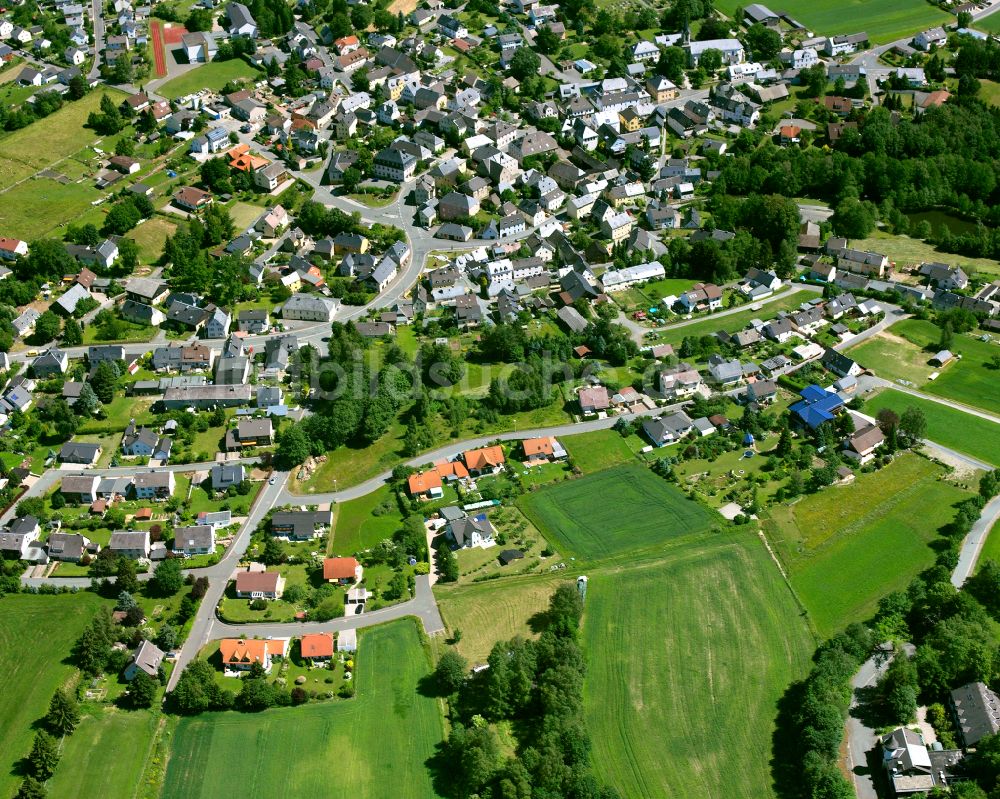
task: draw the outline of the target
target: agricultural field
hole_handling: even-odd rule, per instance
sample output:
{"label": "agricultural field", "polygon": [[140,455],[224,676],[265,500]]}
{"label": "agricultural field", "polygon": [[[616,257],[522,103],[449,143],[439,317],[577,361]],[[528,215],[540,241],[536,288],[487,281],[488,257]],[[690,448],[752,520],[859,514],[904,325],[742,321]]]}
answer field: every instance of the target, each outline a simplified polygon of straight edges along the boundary
{"label": "agricultural field", "polygon": [[418,693],[418,683],[431,669],[413,620],[403,620],[360,632],[357,698],[347,701],[269,710],[253,716],[234,712],[206,714],[181,720],[172,742],[172,755],[167,769],[163,799],[204,799],[230,793],[236,784],[246,796],[295,796],[328,795],[335,781],[337,795],[377,799],[390,795],[404,799],[422,799],[437,796],[426,763],[444,736],[438,700]]}
{"label": "agricultural field", "polygon": [[566,576],[545,574],[459,585],[437,584],[434,589],[442,616],[449,631],[462,630],[461,640],[454,646],[472,663],[484,663],[495,641],[509,639],[517,635],[530,637],[539,631],[532,626],[532,618],[546,609],[555,587]]}
{"label": "agricultural field", "polygon": [[[931,26],[947,24],[953,17],[919,0],[849,0],[845,3],[839,3],[834,0],[820,0],[816,3],[805,0],[794,0],[780,8],[818,35],[829,35],[851,33],[862,31],[867,32],[873,44],[887,43],[916,33]],[[716,7],[729,16],[741,5],[737,0],[722,0]]]}
{"label": "agricultural field", "polygon": [[168,98],[178,98],[206,88],[216,91],[221,90],[229,81],[244,79],[256,79],[264,74],[240,58],[226,61],[215,61],[195,68],[163,84],[157,91],[161,96]]}
{"label": "agricultural field", "polygon": [[[1000,373],[991,363],[993,358],[1000,355],[1000,345],[990,341],[983,342],[973,334],[955,334],[949,350],[963,357],[939,368],[931,367],[927,361],[937,348],[941,332],[939,327],[928,320],[907,319],[895,323],[888,330],[850,350],[851,356],[886,379],[911,381],[914,388],[996,414],[1000,414],[1000,394],[995,390]],[[940,374],[934,381],[928,380],[929,375],[935,371]]]}
{"label": "agricultural field", "polygon": [[592,759],[598,779],[609,784],[629,799],[770,797],[774,795],[769,759],[776,703],[789,684],[804,675],[814,643],[794,599],[760,542],[750,534],[682,547],[669,560],[590,575],[582,635],[586,654],[585,709],[594,749]]}
{"label": "agricultural field", "polygon": [[127,797],[135,795],[136,785],[151,752],[159,717],[148,711],[123,711],[113,708],[107,708],[85,716],[76,730],[64,743],[60,765],[48,785],[50,795],[68,799],[89,799],[96,796]]}
{"label": "agricultural field", "polygon": [[518,502],[527,517],[562,553],[588,561],[617,556],[623,553],[658,546],[684,535],[707,532],[719,518],[711,511],[687,497],[675,487],[645,468],[635,465],[622,467],[564,483],[522,497]]}
{"label": "agricultural field", "polygon": [[916,407],[923,411],[927,424],[927,438],[939,444],[1000,467],[1000,426],[979,417],[960,411],[930,400],[926,400],[888,388],[865,402],[864,413],[875,416],[884,408],[888,408],[900,415],[909,407]]}
{"label": "agricultural field", "polygon": [[969,496],[968,492],[944,480],[945,469],[915,454],[905,453],[879,472],[858,475],[852,484],[832,486],[789,505],[772,506],[764,522],[765,533],[777,548],[789,572],[792,586],[809,612],[820,635],[826,637],[851,622],[868,617],[880,597],[906,586],[913,576],[934,562],[935,553],[929,545],[937,538],[939,529],[953,519],[955,503]]}
{"label": "agricultural field", "polygon": [[50,596],[36,595],[10,595],[3,599],[3,612],[0,616],[0,663],[6,687],[0,694],[0,795],[11,796],[21,780],[11,772],[16,763],[29,752],[35,731],[32,725],[46,712],[53,693],[74,675],[75,669],[66,662],[77,639],[103,602],[93,593],[82,592],[75,595]]}

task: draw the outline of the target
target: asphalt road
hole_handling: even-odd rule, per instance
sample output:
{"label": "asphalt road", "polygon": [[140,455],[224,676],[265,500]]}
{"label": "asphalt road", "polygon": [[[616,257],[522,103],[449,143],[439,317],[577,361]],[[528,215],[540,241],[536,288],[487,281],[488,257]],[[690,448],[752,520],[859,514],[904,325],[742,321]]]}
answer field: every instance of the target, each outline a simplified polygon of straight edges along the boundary
{"label": "asphalt road", "polygon": [[[616,416],[555,426],[487,435],[455,442],[405,461],[402,465],[417,467],[444,458],[451,458],[466,450],[487,445],[497,441],[512,441],[543,436],[558,436],[574,435],[613,427],[619,418],[632,419],[669,413],[681,409],[686,403],[678,403],[635,414]],[[385,484],[391,478],[391,469],[359,484],[338,491],[301,495],[292,493],[285,488],[279,499],[279,504],[311,504],[348,501],[369,494]]]}
{"label": "asphalt road", "polygon": [[958,563],[952,575],[951,582],[956,588],[960,588],[973,573],[983,546],[988,536],[990,531],[1000,518],[1000,495],[989,502],[983,509],[979,518],[965,538],[960,551]]}
{"label": "asphalt road", "polygon": [[287,471],[274,474],[274,482],[266,484],[251,509],[235,540],[217,565],[196,571],[198,575],[209,578],[209,588],[199,607],[191,629],[179,653],[167,687],[168,691],[173,689],[184,667],[193,659],[204,644],[211,640],[209,636],[215,617],[216,607],[220,601],[230,578],[248,547],[252,533],[276,501],[288,476]]}
{"label": "asphalt road", "polygon": [[[853,711],[858,705],[857,691],[877,682],[891,663],[893,657],[879,651],[864,663],[851,681],[852,697],[847,720],[847,770],[851,774],[858,799],[878,799],[868,765],[868,753],[875,746],[878,736],[876,731],[864,725],[860,719],[856,718]],[[908,655],[912,656],[914,649],[912,645],[907,643],[902,646]]]}

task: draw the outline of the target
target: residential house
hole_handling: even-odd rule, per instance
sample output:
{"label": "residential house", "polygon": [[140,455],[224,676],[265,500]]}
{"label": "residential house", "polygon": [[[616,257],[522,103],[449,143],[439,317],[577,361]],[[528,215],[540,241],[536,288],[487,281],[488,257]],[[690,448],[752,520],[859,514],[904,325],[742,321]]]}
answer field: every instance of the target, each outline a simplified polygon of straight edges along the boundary
{"label": "residential house", "polygon": [[284,304],[281,310],[282,318],[288,320],[295,320],[325,322],[332,322],[335,315],[340,306],[340,300],[315,295],[299,293],[292,296]]}
{"label": "residential house", "polygon": [[840,377],[854,376],[855,377],[859,375],[863,372],[863,368],[855,361],[846,355],[830,348],[827,348],[821,360],[822,366]]}
{"label": "residential house", "polygon": [[322,529],[329,527],[332,521],[332,511],[311,511],[293,510],[291,511],[277,511],[272,514],[271,523],[271,533],[277,536],[286,537],[290,540],[299,541],[309,540],[321,534]]}
{"label": "residential house", "polygon": [[522,445],[526,460],[530,463],[551,462],[565,459],[567,454],[560,442],[554,436],[543,436],[543,437],[524,439]]}
{"label": "residential house", "polygon": [[694,427],[693,420],[682,410],[668,416],[651,419],[644,419],[642,426],[644,432],[654,446],[660,447],[675,443],[691,432]]}
{"label": "residential house", "polygon": [[[48,537],[46,544],[47,554],[51,560],[79,563],[84,555],[95,554],[99,550],[98,546],[82,535],[58,532],[51,532]],[[65,484],[63,488],[65,494]]]}
{"label": "residential house", "polygon": [[457,548],[489,547],[494,545],[494,529],[486,514],[480,514],[471,518],[464,515],[449,521],[446,528],[446,534],[452,541]]}
{"label": "residential house", "polygon": [[477,476],[485,474],[494,474],[502,469],[505,463],[505,458],[502,447],[497,445],[464,451],[461,456],[466,468],[471,476]]}
{"label": "residential house", "polygon": [[96,443],[80,442],[66,442],[60,449],[58,456],[59,462],[75,464],[87,466],[93,466],[100,457],[102,450],[101,445]]}
{"label": "residential house", "polygon": [[236,596],[240,598],[274,600],[280,599],[283,595],[285,584],[285,579],[279,572],[257,571],[246,570],[237,572],[235,583]]}
{"label": "residential house", "polygon": [[225,447],[227,451],[236,451],[250,447],[268,446],[273,443],[274,437],[272,422],[270,418],[260,419],[244,419],[239,420],[236,428],[227,430],[225,441]]}
{"label": "residential house", "polygon": [[610,406],[610,396],[606,387],[601,385],[581,388],[578,394],[578,401],[583,415],[590,415],[607,410]]}
{"label": "residential house", "polygon": [[807,385],[800,393],[801,400],[791,406],[789,410],[800,422],[813,429],[828,421],[832,421],[843,408],[844,402],[837,393],[828,391],[816,384]]}
{"label": "residential house", "polygon": [[145,473],[136,474],[134,478],[134,491],[137,499],[150,499],[165,500],[171,497],[175,488],[174,472],[170,471],[152,471]]}
{"label": "residential house", "polygon": [[247,476],[245,468],[242,464],[231,464],[217,463],[210,469],[210,476],[211,486],[214,491],[224,491],[231,487],[237,486],[244,482]]}
{"label": "residential house", "polygon": [[97,498],[97,488],[100,478],[93,475],[67,475],[62,479],[60,491],[68,502],[93,503]]}
{"label": "residential house", "polygon": [[256,22],[248,8],[241,3],[233,1],[229,3],[226,8],[227,28],[232,36],[245,36],[251,38],[256,38],[258,34],[258,30]]}
{"label": "residential house", "polygon": [[118,556],[134,560],[143,559],[148,559],[150,552],[150,541],[149,530],[141,531],[116,531],[112,533],[108,548]]}
{"label": "residential house", "polygon": [[342,585],[353,585],[361,582],[363,575],[363,566],[353,557],[330,557],[323,560],[323,577],[326,582]]}
{"label": "residential house", "polygon": [[964,747],[975,747],[985,736],[1000,734],[1000,698],[982,682],[972,682],[951,691],[950,698],[950,707]]}
{"label": "residential house", "polygon": [[162,662],[166,654],[150,641],[144,639],[134,651],[123,673],[126,681],[131,682],[141,671],[153,679],[159,679]]}
{"label": "residential house", "polygon": [[215,553],[215,529],[212,525],[200,524],[198,525],[178,527],[174,529],[173,553],[187,557],[197,555],[211,554]]}
{"label": "residential house", "polygon": [[255,335],[265,333],[270,329],[270,321],[267,309],[252,309],[239,312],[237,319],[238,331]]}
{"label": "residential house", "polygon": [[689,397],[698,392],[704,383],[702,376],[699,372],[687,363],[681,363],[660,373],[660,392],[665,398],[674,400]]}
{"label": "residential house", "polygon": [[874,459],[877,449],[883,445],[886,438],[878,426],[869,423],[857,429],[844,440],[843,445],[844,454],[848,457],[859,462],[859,464],[863,465]]}
{"label": "residential house", "polygon": [[39,520],[35,516],[25,515],[13,520],[6,530],[0,530],[0,553],[19,559],[25,558],[34,544],[38,539],[40,532]]}
{"label": "residential house", "polygon": [[55,348],[51,348],[34,358],[31,363],[31,368],[35,377],[42,378],[65,374],[68,367],[68,354],[64,351]]}
{"label": "residential house", "polygon": [[286,657],[289,639],[283,638],[272,638],[270,639],[222,639],[219,644],[219,652],[224,669],[228,672],[248,672],[254,663],[260,664],[263,668],[265,673],[271,674],[273,659]]}
{"label": "residential house", "polygon": [[311,664],[327,663],[332,659],[334,652],[334,641],[332,633],[311,633],[302,635],[300,639],[300,656]]}

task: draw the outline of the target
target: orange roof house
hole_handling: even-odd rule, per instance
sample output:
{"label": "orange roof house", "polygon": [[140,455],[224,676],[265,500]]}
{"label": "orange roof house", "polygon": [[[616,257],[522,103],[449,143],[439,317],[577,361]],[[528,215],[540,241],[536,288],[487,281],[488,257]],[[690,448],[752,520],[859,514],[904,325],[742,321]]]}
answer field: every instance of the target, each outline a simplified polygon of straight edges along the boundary
{"label": "orange roof house", "polygon": [[413,474],[408,477],[408,489],[412,497],[423,496],[427,498],[440,498],[443,494],[443,482],[450,479],[464,479],[469,477],[469,472],[461,461],[442,461],[426,471]]}
{"label": "orange roof house", "polygon": [[800,139],[801,133],[801,127],[794,125],[786,125],[781,127],[779,132],[781,137],[781,140],[785,142],[796,142]]}
{"label": "orange roof house", "polygon": [[441,477],[435,468],[425,472],[412,474],[408,478],[408,489],[411,496],[425,495],[430,496],[441,496],[442,482]]}
{"label": "orange roof house", "polygon": [[219,649],[222,662],[225,668],[232,670],[249,670],[253,663],[260,663],[266,671],[270,671],[272,657],[284,657],[287,651],[288,639],[277,638],[264,640],[258,639],[224,639],[220,641]]}
{"label": "orange roof house", "polygon": [[524,452],[529,458],[535,456],[550,457],[553,453],[553,437],[539,437],[541,438],[524,439],[523,444]]}
{"label": "orange roof house", "polygon": [[361,580],[363,568],[354,557],[334,557],[324,559],[323,568],[324,580],[344,584],[352,584]]}
{"label": "orange roof house", "polygon": [[300,647],[302,658],[319,659],[332,658],[334,651],[334,645],[333,636],[328,633],[317,633],[304,635],[300,638]]}
{"label": "orange roof house", "polygon": [[249,153],[244,153],[233,158],[230,162],[230,168],[245,172],[253,172],[265,166],[270,162],[266,159],[260,156]]}
{"label": "orange roof house", "polygon": [[232,160],[242,155],[249,153],[250,149],[249,144],[241,143],[234,146],[227,151],[226,156]]}
{"label": "orange roof house", "polygon": [[443,481],[450,478],[461,479],[468,478],[469,474],[464,464],[460,461],[446,461],[435,464],[434,468]]}
{"label": "orange roof house", "polygon": [[502,447],[497,445],[464,452],[462,456],[465,463],[470,472],[477,472],[490,471],[502,466],[505,462],[505,458],[503,452]]}

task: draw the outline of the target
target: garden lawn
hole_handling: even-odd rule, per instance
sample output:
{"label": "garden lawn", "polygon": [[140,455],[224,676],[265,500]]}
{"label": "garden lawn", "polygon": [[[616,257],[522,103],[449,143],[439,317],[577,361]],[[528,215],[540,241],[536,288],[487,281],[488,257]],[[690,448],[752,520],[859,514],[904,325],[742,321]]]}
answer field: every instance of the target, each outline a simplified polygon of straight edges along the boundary
{"label": "garden lawn", "polygon": [[936,552],[928,545],[938,537],[940,528],[952,520],[956,503],[969,496],[968,492],[940,479],[945,469],[914,454],[904,453],[879,472],[858,475],[852,484],[832,486],[788,506],[772,506],[764,523],[766,534],[777,547],[789,571],[792,585],[810,614],[821,636],[827,637],[851,622],[868,617],[884,594],[904,588],[917,573],[933,563]]}
{"label": "garden lawn", "polygon": [[597,560],[663,544],[684,535],[705,532],[721,519],[708,509],[687,497],[676,487],[638,464],[603,471],[588,477],[562,483],[521,497],[518,505],[544,537],[553,543],[560,552],[586,560]]}
{"label": "garden lawn", "polygon": [[[866,31],[873,43],[887,43],[919,32],[931,26],[948,24],[952,17],[920,0],[848,0],[841,2],[834,0],[792,0],[780,8],[816,34],[831,35]],[[717,9],[731,16],[737,7],[742,7],[738,0],[722,0],[717,5]]]}
{"label": "garden lawn", "polygon": [[163,97],[175,99],[205,88],[218,91],[231,81],[242,79],[256,79],[262,75],[260,71],[241,59],[234,59],[226,61],[217,61],[205,64],[173,79],[162,85],[157,91]]}
{"label": "garden lawn", "polygon": [[135,795],[137,782],[143,771],[152,746],[159,717],[148,711],[123,711],[113,708],[98,708],[93,715],[85,716],[73,734],[64,741],[60,764],[48,785],[50,796],[66,799],[90,799],[97,796],[118,797],[130,797]]}
{"label": "garden lawn", "polygon": [[[375,491],[356,499],[339,504],[333,530],[328,550],[331,555],[348,556],[374,546],[384,539],[389,538],[403,525],[396,500],[391,489],[386,485]],[[389,511],[374,515],[373,510],[387,507]]]}
{"label": "garden lawn", "polygon": [[[962,358],[939,368],[930,367],[927,361],[938,348],[941,332],[938,326],[928,320],[906,319],[893,324],[887,331],[851,350],[850,354],[866,367],[874,369],[880,376],[894,380],[901,378],[912,381],[919,390],[949,399],[996,414],[1000,414],[1000,393],[996,388],[1000,382],[1000,372],[991,365],[992,358],[1000,355],[1000,345],[968,334],[955,334],[949,350]],[[929,382],[928,377],[935,370],[940,375],[934,380]]]}
{"label": "garden lawn", "polygon": [[32,725],[46,713],[53,693],[70,679],[76,670],[66,662],[77,639],[103,603],[94,593],[81,592],[74,595],[47,596],[41,595],[11,595],[4,598],[0,615],[0,664],[6,688],[0,695],[0,796],[12,796],[21,781],[10,772],[17,762],[28,753],[35,732]]}
{"label": "garden lawn", "polygon": [[612,429],[608,429],[562,437],[560,441],[577,467],[587,474],[631,461],[635,457],[622,435]]}
{"label": "garden lawn", "polygon": [[416,686],[431,669],[413,620],[403,620],[360,632],[357,697],[350,701],[313,704],[303,707],[269,710],[259,714],[215,713],[182,719],[174,736],[162,799],[207,799],[229,794],[237,784],[244,796],[329,796],[335,780],[335,795],[376,799],[391,796],[401,799],[426,799],[436,795],[426,764],[444,735],[438,700],[420,694]]}
{"label": "garden lawn", "polygon": [[927,424],[926,439],[1000,467],[1000,426],[980,417],[960,411],[937,402],[923,399],[888,388],[865,402],[864,413],[875,416],[884,408],[888,408],[900,415],[909,407],[916,407],[923,411]]}
{"label": "garden lawn", "polygon": [[584,698],[585,712],[593,746],[592,760],[597,778],[631,799],[760,799],[774,796],[770,760],[776,705],[788,685],[806,673],[814,643],[792,595],[755,535],[743,533],[697,546],[680,547],[671,560],[590,574],[582,633],[587,665]]}
{"label": "garden lawn", "polygon": [[484,663],[495,641],[509,639],[517,635],[530,638],[534,633],[531,623],[531,618],[546,610],[555,587],[566,576],[545,575],[517,577],[458,585],[437,582],[434,590],[443,619],[452,636],[457,629],[462,631],[461,639],[455,647],[472,663]]}
{"label": "garden lawn", "polygon": [[139,256],[142,263],[151,265],[156,263],[162,256],[165,239],[169,236],[173,235],[177,227],[176,223],[159,216],[153,216],[128,233],[128,237],[134,239],[139,248]]}
{"label": "garden lawn", "polygon": [[[118,103],[127,95],[117,90],[108,88],[97,91],[93,91],[78,101],[68,102],[59,110],[49,116],[15,132],[0,137],[0,188],[4,188],[74,154],[97,141],[99,137],[93,130],[83,127],[89,114],[99,108],[102,94],[107,93]],[[9,206],[9,197],[5,196],[0,206]]]}

